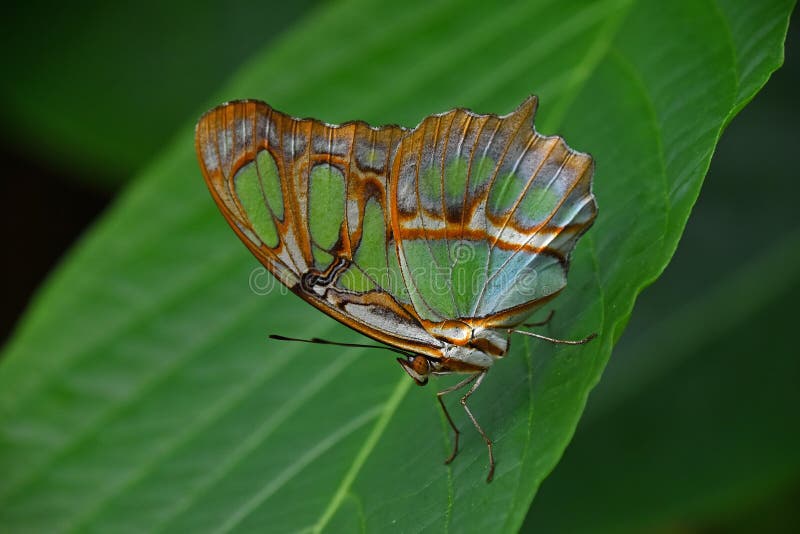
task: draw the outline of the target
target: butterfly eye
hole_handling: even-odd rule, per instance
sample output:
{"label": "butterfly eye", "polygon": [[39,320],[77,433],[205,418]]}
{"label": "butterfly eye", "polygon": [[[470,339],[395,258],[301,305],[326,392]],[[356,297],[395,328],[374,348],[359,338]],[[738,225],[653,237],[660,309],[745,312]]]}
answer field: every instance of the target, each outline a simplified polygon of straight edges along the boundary
{"label": "butterfly eye", "polygon": [[430,368],[426,359],[422,356],[416,355],[418,356],[407,356],[405,359],[401,358],[396,358],[408,375],[413,378],[418,385],[423,386],[428,383],[428,375],[430,372]]}
{"label": "butterfly eye", "polygon": [[426,358],[422,356],[416,355],[411,363],[413,369],[417,374],[421,376],[427,376],[430,372],[430,366]]}

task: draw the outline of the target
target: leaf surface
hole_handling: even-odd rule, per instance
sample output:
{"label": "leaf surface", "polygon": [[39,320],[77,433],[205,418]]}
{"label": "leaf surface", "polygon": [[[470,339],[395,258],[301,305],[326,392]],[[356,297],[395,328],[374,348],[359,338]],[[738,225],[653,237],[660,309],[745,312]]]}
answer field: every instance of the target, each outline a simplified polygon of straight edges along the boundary
{"label": "leaf surface", "polygon": [[[800,63],[791,53],[800,42],[796,33],[787,38],[788,61],[749,107],[729,126],[716,151],[709,176],[676,253],[664,275],[638,299],[631,323],[617,346],[598,386],[593,390],[575,436],[555,471],[547,478],[526,519],[526,531],[565,532],[644,532],[676,528],[744,532],[797,530],[797,490],[800,479],[800,435],[795,408],[800,404],[800,367],[795,338],[796,308],[800,285],[800,223],[794,206],[798,189],[793,155],[800,138],[795,126],[800,114],[793,106]],[[769,232],[752,222],[769,214]],[[579,506],[581,514],[562,514],[566,506]]]}

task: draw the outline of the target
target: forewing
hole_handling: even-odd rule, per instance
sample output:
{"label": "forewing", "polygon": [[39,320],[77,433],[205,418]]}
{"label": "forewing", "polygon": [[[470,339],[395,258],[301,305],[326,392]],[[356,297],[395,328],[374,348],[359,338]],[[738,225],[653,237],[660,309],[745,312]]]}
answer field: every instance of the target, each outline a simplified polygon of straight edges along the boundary
{"label": "forewing", "polygon": [[360,121],[333,126],[316,120],[292,118],[259,101],[236,101],[221,105],[202,116],[196,128],[196,148],[205,180],[217,205],[235,232],[264,266],[296,294],[343,323],[379,341],[419,352],[437,353],[440,343],[428,334],[418,321],[402,280],[391,228],[386,216],[388,201],[387,176],[392,154],[405,130],[394,125],[375,129]]}
{"label": "forewing", "polygon": [[400,263],[412,303],[421,318],[435,322],[453,318],[485,318],[488,326],[510,326],[518,323],[534,309],[565,287],[570,254],[579,236],[590,227],[598,211],[591,190],[593,167],[591,156],[571,150],[560,137],[539,136],[532,123],[538,101],[533,96],[507,116],[479,115],[460,109],[429,117],[400,141],[392,167],[390,200],[393,208],[392,219]]}

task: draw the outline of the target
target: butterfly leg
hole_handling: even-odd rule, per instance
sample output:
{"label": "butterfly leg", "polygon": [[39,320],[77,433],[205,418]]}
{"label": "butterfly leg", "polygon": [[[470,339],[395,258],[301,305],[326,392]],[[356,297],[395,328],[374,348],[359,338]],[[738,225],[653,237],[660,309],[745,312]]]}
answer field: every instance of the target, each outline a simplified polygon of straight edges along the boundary
{"label": "butterfly leg", "polygon": [[477,379],[460,401],[465,411],[475,427],[481,435],[486,443],[488,450],[490,467],[487,479],[487,483],[491,482],[492,480],[495,468],[495,462],[493,454],[492,441],[486,434],[475,418],[468,406],[467,401],[473,393],[481,384],[486,375],[486,371],[484,371],[476,375]]}
{"label": "butterfly leg", "polygon": [[451,463],[455,457],[458,451],[459,438],[460,432],[456,426],[449,413],[443,400],[443,396],[451,392],[461,389],[478,378],[479,374],[473,374],[460,382],[437,393],[437,398],[444,413],[450,425],[454,432],[454,446],[451,455],[446,459],[444,463],[447,464]]}
{"label": "butterfly leg", "polygon": [[517,333],[543,340],[556,344],[579,345],[586,344],[598,336],[595,332],[582,339],[578,340],[566,340],[558,339],[530,332],[518,330],[509,330],[509,333]]}

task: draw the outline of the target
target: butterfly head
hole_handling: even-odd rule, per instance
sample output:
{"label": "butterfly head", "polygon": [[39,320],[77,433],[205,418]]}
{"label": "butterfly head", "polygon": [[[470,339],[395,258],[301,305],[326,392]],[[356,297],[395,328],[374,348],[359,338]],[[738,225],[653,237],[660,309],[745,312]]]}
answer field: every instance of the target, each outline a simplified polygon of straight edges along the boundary
{"label": "butterfly head", "polygon": [[428,376],[432,373],[433,367],[433,363],[428,357],[418,354],[414,355],[410,354],[404,358],[396,358],[403,368],[415,381],[418,385],[423,386],[428,383]]}
{"label": "butterfly head", "polygon": [[420,385],[427,384],[429,375],[457,373],[479,373],[489,368],[497,358],[504,356],[508,349],[508,333],[493,329],[471,326],[459,321],[448,321],[436,326],[428,325],[429,332],[435,335],[442,343],[439,357],[419,354],[410,354],[404,358],[398,358],[398,361],[406,372]]}

